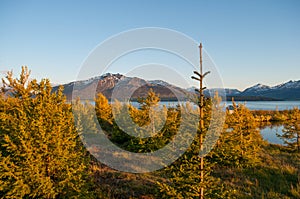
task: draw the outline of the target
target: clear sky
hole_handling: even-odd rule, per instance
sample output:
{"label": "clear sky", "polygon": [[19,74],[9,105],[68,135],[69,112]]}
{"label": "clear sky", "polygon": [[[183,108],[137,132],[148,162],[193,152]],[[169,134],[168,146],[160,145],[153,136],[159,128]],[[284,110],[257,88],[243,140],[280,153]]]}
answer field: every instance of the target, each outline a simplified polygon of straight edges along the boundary
{"label": "clear sky", "polygon": [[50,79],[53,83],[66,83],[76,79],[82,63],[93,49],[107,38],[126,30],[145,27],[159,27],[173,29],[183,33],[198,41],[202,41],[206,50],[215,62],[222,77],[225,87],[236,88],[242,90],[257,83],[262,83],[270,86],[292,80],[300,80],[300,1],[294,0],[247,0],[177,1],[171,0],[157,1],[136,0],[120,1],[82,1],[70,0],[32,1],[0,0],[0,71],[12,70],[19,73],[21,65],[27,65],[32,71],[32,77],[39,79],[45,77]]}

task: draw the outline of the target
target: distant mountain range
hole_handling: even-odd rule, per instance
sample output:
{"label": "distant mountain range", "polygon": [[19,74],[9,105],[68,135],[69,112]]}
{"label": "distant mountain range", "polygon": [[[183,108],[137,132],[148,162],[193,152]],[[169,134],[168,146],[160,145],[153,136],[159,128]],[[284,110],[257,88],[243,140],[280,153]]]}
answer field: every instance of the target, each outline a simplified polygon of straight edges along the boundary
{"label": "distant mountain range", "polygon": [[[272,87],[265,85],[259,83],[244,90],[245,91],[240,91],[236,89],[225,89],[226,96],[229,101],[233,96],[235,100],[257,101],[258,100],[290,100],[300,100],[300,80],[296,81],[289,81],[285,83],[277,85]],[[212,89],[208,91],[212,92],[219,89]]]}
{"label": "distant mountain range", "polygon": [[[195,94],[194,87],[184,89],[173,85],[161,80],[153,80],[149,81],[135,77],[127,77],[123,75],[107,73],[107,74],[86,80],[72,82],[64,85],[64,94],[67,96],[68,100],[72,99],[72,94],[74,87],[77,96],[84,100],[86,99],[91,100],[96,96],[91,96],[91,93],[102,93],[110,100],[114,89],[120,87],[122,88],[118,90],[120,95],[125,95],[132,92],[131,100],[135,100],[139,97],[145,97],[150,88],[160,95],[161,100],[165,101],[178,100],[185,100],[187,96],[191,96]],[[205,90],[204,94],[207,96],[218,91],[222,95],[226,94],[227,100],[231,100],[233,98],[238,101],[241,100],[245,101],[262,100],[300,100],[300,80],[298,81],[291,81],[272,87],[265,85],[257,84],[242,91],[226,88],[224,90],[215,88]],[[58,86],[53,86],[53,91],[57,90]]]}
{"label": "distant mountain range", "polygon": [[264,97],[271,98],[279,100],[300,100],[300,80],[296,81],[291,81],[271,87],[266,85],[258,84],[246,89],[238,95],[241,96],[251,96]]}

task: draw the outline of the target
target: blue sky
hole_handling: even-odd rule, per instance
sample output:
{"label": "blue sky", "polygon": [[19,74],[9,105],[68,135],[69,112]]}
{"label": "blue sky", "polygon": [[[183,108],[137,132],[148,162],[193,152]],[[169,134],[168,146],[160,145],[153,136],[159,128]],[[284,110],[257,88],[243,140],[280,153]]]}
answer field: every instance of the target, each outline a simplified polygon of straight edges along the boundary
{"label": "blue sky", "polygon": [[[169,28],[183,33],[197,41],[202,41],[205,49],[216,64],[224,83],[224,87],[235,88],[242,90],[257,83],[263,83],[271,86],[290,80],[300,80],[300,1],[294,0],[273,0],[269,1],[265,0],[250,1],[242,0],[237,1],[233,0],[223,1],[218,0],[206,1],[176,1],[172,0],[158,1],[135,0],[121,1],[31,1],[1,0],[0,5],[0,71],[11,70],[18,74],[22,65],[27,65],[32,71],[32,77],[39,79],[45,77],[56,83],[65,83],[76,79],[82,63],[93,49],[100,43],[112,36],[124,31],[136,28],[149,27]],[[130,71],[130,62],[120,72]]]}

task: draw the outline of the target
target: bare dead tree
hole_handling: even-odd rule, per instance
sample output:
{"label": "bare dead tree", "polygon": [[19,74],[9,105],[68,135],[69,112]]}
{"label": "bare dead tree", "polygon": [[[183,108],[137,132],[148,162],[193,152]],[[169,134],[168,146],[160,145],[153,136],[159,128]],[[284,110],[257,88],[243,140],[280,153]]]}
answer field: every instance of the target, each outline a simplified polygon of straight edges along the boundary
{"label": "bare dead tree", "polygon": [[[204,150],[203,149],[203,144],[204,124],[204,94],[203,92],[206,88],[207,87],[203,87],[203,80],[206,75],[210,73],[210,71],[206,72],[203,75],[202,58],[202,44],[201,42],[199,46],[200,52],[200,72],[194,71],[194,74],[198,75],[196,76],[198,77],[192,76],[191,78],[195,80],[199,81],[199,89],[195,89],[196,92],[199,93],[199,99],[198,104],[200,111],[199,130],[199,137],[200,151]],[[203,187],[204,179],[204,157],[202,156],[200,156],[200,186],[201,186],[199,198],[202,199],[204,199],[204,185]]]}

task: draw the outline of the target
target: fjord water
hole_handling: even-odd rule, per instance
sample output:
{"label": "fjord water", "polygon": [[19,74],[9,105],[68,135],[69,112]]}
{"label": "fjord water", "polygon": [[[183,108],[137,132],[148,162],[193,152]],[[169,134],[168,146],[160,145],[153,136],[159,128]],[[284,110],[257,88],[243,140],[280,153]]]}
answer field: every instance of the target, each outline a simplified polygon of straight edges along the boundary
{"label": "fjord water", "polygon": [[[296,107],[300,108],[300,101],[236,101],[236,104],[245,104],[245,106],[251,110],[287,110],[292,109],[295,107]],[[232,105],[232,103],[233,102],[230,101],[226,102],[226,106]]]}
{"label": "fjord water", "polygon": [[[237,101],[234,103],[239,104],[244,104],[248,109],[253,110],[289,110],[294,108],[295,107],[299,108],[300,110],[300,101]],[[168,107],[177,107],[175,106],[179,103],[184,103],[186,102],[168,101],[163,101],[159,103]],[[231,101],[225,101],[227,102],[222,102],[224,106],[225,107],[226,107],[233,104],[232,103]],[[131,102],[132,105],[136,107],[139,107],[139,104],[136,102]]]}

